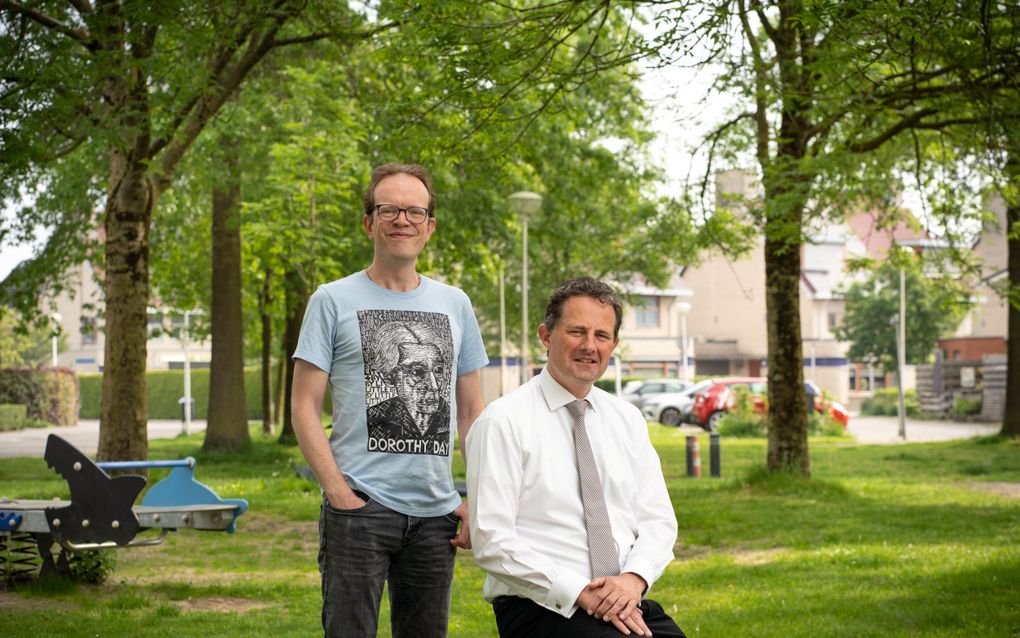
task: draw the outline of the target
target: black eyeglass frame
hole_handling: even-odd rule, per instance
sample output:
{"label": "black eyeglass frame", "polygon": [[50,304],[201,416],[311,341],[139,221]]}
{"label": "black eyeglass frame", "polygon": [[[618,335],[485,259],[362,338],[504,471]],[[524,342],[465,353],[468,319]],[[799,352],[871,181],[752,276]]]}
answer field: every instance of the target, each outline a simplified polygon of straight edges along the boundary
{"label": "black eyeglass frame", "polygon": [[[378,218],[383,221],[390,222],[395,221],[401,213],[404,213],[405,217],[409,223],[417,225],[424,223],[430,217],[432,212],[429,208],[417,206],[405,207],[401,207],[391,204],[375,204],[374,211]],[[415,221],[411,216],[410,210],[419,210],[424,211],[424,215],[419,221]],[[380,210],[383,207],[391,207],[396,209],[395,214],[385,216]]]}

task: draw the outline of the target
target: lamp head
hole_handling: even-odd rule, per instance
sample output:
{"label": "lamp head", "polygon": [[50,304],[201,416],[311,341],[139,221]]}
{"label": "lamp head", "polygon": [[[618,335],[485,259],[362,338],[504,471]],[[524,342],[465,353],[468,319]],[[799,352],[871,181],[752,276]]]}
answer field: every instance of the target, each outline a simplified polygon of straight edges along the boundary
{"label": "lamp head", "polygon": [[526,218],[536,213],[540,210],[543,198],[539,194],[528,191],[521,191],[511,194],[508,198],[511,209],[516,213]]}

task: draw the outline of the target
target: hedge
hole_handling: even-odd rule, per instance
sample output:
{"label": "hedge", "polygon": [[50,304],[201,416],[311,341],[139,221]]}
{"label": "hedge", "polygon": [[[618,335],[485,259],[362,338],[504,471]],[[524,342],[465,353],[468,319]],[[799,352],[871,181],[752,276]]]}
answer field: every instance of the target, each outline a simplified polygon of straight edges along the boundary
{"label": "hedge", "polygon": [[[616,381],[614,377],[598,379],[594,383],[595,386],[609,393],[615,393],[616,389]],[[647,380],[650,377],[628,377],[621,377],[621,387],[626,385],[631,381]]]}
{"label": "hedge", "polygon": [[57,426],[75,426],[78,420],[79,392],[77,377],[74,371],[67,368],[9,368],[0,370],[0,404],[19,404],[26,407],[26,419],[45,422]]}
{"label": "hedge", "polygon": [[19,430],[23,428],[26,418],[26,406],[18,404],[0,404],[0,431]]}
{"label": "hedge", "polygon": [[[898,416],[898,388],[892,387],[878,389],[874,391],[873,396],[864,400],[861,407],[861,414],[865,416]],[[921,414],[916,389],[907,389],[904,394],[905,407],[908,417],[915,417]]]}
{"label": "hedge", "polygon": [[[181,413],[179,399],[184,396],[184,370],[165,370],[146,372],[148,402],[147,409],[149,419],[179,420]],[[80,375],[81,400],[80,419],[99,419],[102,378],[102,373]],[[261,394],[261,367],[245,368],[244,375],[246,406],[246,415],[249,420],[258,420],[262,419]],[[209,388],[209,368],[191,370],[191,395],[195,402],[192,418],[202,420],[207,419]]]}

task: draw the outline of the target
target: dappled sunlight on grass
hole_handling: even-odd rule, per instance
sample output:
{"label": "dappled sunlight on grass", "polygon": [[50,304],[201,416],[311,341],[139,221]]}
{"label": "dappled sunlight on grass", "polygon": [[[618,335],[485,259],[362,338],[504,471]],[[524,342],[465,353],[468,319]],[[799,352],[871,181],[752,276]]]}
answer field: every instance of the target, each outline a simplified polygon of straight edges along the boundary
{"label": "dappled sunlight on grass", "polygon": [[[852,445],[842,440],[811,440],[812,478],[764,473],[765,441],[752,439],[722,440],[722,478],[687,479],[684,464],[685,439],[678,429],[650,424],[649,430],[660,455],[681,530],[676,559],[651,590],[691,637],[918,637],[1015,636],[1020,629],[1020,612],[1014,600],[1020,584],[1020,503],[1008,487],[1020,483],[1020,455],[1015,444],[1000,440],[881,446]],[[36,638],[79,635],[83,626],[102,636],[299,636],[320,635],[317,519],[320,499],[315,484],[297,476],[293,466],[304,464],[296,447],[280,445],[253,428],[253,445],[245,454],[201,454],[201,435],[152,443],[152,458],[198,457],[196,477],[225,497],[248,498],[252,509],[240,519],[236,535],[190,531],[174,532],[161,547],[120,551],[117,568],[107,583],[93,587],[41,582],[2,595],[0,616],[18,615],[8,634]],[[490,606],[480,597],[484,575],[467,552],[458,552],[450,631],[451,637],[470,638],[496,635]],[[40,459],[0,460],[0,477],[6,496],[60,497],[64,484]],[[384,597],[379,636],[389,636],[388,608]],[[707,476],[708,435],[698,435]],[[463,476],[463,459],[454,455],[454,473]],[[975,489],[974,484],[999,486],[990,490]]]}

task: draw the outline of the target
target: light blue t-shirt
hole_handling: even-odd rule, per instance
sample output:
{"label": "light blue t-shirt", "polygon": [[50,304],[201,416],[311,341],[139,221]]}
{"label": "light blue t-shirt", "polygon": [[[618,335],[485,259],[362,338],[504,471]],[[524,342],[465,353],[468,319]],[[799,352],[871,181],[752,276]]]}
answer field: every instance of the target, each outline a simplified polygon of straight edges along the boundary
{"label": "light blue t-shirt", "polygon": [[451,479],[451,456],[456,428],[455,378],[482,368],[489,363],[470,301],[462,290],[423,276],[415,291],[396,292],[377,285],[363,271],[319,287],[309,300],[294,356],[328,372],[333,405],[331,447],[334,457],[350,486],[363,492],[386,507],[410,516],[437,516],[452,512],[461,502]]}

